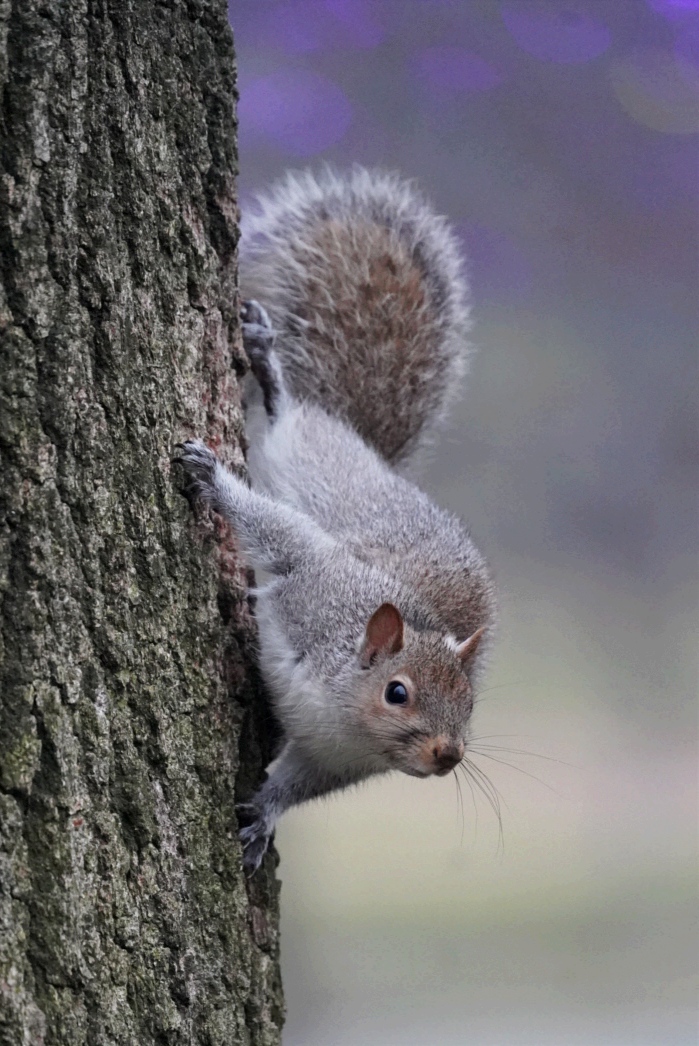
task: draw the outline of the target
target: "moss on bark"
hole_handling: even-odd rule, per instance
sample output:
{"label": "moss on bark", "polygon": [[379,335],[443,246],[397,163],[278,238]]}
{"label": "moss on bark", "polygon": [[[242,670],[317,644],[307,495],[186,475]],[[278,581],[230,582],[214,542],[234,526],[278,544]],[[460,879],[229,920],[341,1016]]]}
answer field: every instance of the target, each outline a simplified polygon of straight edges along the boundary
{"label": "moss on bark", "polygon": [[243,575],[229,536],[208,519],[195,523],[169,466],[175,442],[191,434],[203,435],[235,464],[242,464],[242,423],[237,377],[245,370],[237,326],[234,55],[224,0],[0,0],[0,339],[0,601],[0,1044],[277,1044],[282,1008],[278,966],[278,899],[273,856],[251,883],[244,879],[236,836],[235,790],[249,788],[266,756],[265,714],[253,660],[254,634]]}

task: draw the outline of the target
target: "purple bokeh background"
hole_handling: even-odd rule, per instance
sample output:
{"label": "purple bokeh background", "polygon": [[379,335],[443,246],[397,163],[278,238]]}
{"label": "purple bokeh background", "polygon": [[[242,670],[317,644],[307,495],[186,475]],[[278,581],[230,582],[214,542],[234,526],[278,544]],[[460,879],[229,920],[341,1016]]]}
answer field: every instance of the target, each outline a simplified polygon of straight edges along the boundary
{"label": "purple bokeh background", "polygon": [[611,41],[611,32],[605,24],[588,13],[584,4],[561,3],[557,4],[543,3],[538,0],[510,0],[501,4],[501,12],[504,23],[515,41],[522,49],[537,58],[567,64],[575,64],[591,61],[606,51]]}
{"label": "purple bokeh background", "polygon": [[[473,300],[475,359],[454,422],[422,480],[440,502],[466,518],[496,567],[503,606],[502,647],[513,667],[496,681],[495,702],[508,700],[498,686],[527,676],[541,680],[522,696],[515,690],[499,730],[508,735],[544,705],[537,748],[559,704],[566,731],[580,737],[585,764],[606,743],[608,762],[540,841],[550,882],[537,917],[523,908],[505,908],[503,936],[463,942],[460,929],[388,926],[378,910],[346,945],[333,918],[320,925],[314,904],[317,886],[328,896],[337,884],[322,877],[322,855],[339,878],[366,875],[368,895],[382,879],[390,841],[376,839],[377,858],[360,870],[339,869],[323,843],[310,853],[291,837],[305,817],[281,827],[286,906],[283,936],[290,1017],[285,1041],[291,1046],[374,1046],[378,1043],[527,1046],[687,1046],[696,1041],[695,1007],[686,1001],[688,948],[663,860],[675,860],[660,830],[685,807],[671,785],[657,824],[647,815],[668,777],[657,765],[689,768],[688,745],[695,736],[697,547],[699,276],[699,0],[232,0],[230,9],[240,67],[240,207],[288,167],[359,163],[393,169],[415,179],[453,225],[464,251]],[[584,852],[574,893],[585,913],[561,908],[561,930],[546,922],[558,889],[556,846]],[[629,809],[638,820],[649,885],[638,885],[627,824]],[[576,837],[573,806],[586,811],[592,826],[584,844]],[[610,819],[605,835],[588,798],[596,787]],[[444,868],[435,863],[424,906],[440,892]],[[435,942],[430,973],[423,971],[426,939]],[[560,674],[573,678],[566,704]],[[640,914],[627,914],[634,888]]]}
{"label": "purple bokeh background", "polygon": [[503,82],[503,74],[484,59],[462,47],[446,44],[425,48],[415,54],[415,71],[427,91],[432,92],[438,97],[460,96],[489,90]]}
{"label": "purple bokeh background", "polygon": [[[674,412],[673,403],[695,379],[699,94],[699,0],[485,0],[476,4],[445,0],[305,0],[263,3],[239,0],[230,8],[240,65],[240,185],[242,201],[289,166],[326,161],[384,166],[418,179],[461,235],[471,276],[476,324],[483,331],[501,315],[555,317],[563,328],[585,332],[574,363],[592,375],[601,362],[617,383],[615,433],[591,480],[585,453],[596,454],[598,427],[591,410],[588,429],[548,433],[557,448],[565,446],[584,497],[569,498],[571,478],[552,465],[545,498],[557,520],[556,546],[580,554],[582,544],[601,561],[621,559],[650,580],[650,545],[672,571],[674,541],[687,548],[695,532],[665,497],[660,514],[637,494],[659,481],[654,455],[634,452],[654,438],[676,448],[680,472],[693,455],[683,412]],[[549,536],[521,531],[500,536],[531,552]],[[512,484],[525,497],[526,474],[513,447]],[[621,499],[629,514],[615,507],[606,527],[598,525],[607,506]],[[663,382],[650,362],[659,345],[663,345]],[[688,498],[677,488],[673,493],[688,509]]]}
{"label": "purple bokeh background", "polygon": [[653,11],[673,19],[680,19],[684,17],[699,13],[699,0],[645,0]]}
{"label": "purple bokeh background", "polygon": [[281,2],[264,2],[256,3],[248,1],[236,7],[233,18],[260,47],[278,48],[288,54],[304,55],[336,48],[364,50],[377,47],[386,37],[376,13],[377,5],[367,0],[285,0]]}
{"label": "purple bokeh background", "polygon": [[245,140],[253,144],[257,141],[272,144],[283,154],[299,157],[315,156],[342,140],[352,122],[352,108],[346,96],[338,85],[320,74],[304,69],[282,69],[250,81],[239,102],[239,117]]}

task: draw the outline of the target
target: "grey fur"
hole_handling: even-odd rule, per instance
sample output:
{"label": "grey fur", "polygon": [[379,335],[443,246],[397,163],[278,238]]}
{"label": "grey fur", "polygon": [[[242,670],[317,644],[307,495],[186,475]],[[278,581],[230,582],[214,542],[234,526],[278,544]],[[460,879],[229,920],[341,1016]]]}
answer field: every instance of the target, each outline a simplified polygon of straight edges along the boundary
{"label": "grey fur", "polygon": [[458,244],[445,219],[438,216],[413,185],[393,174],[356,167],[344,174],[327,167],[319,173],[293,171],[258,198],[258,207],[242,217],[241,279],[244,296],[261,300],[278,335],[277,348],[291,394],[299,401],[310,400],[344,420],[393,465],[403,465],[420,456],[440,426],[467,366],[469,319],[468,290]]}
{"label": "grey fur", "polygon": [[[262,200],[260,214],[247,220],[242,270],[247,291],[254,289],[265,305],[249,300],[243,308],[243,339],[265,397],[253,394],[249,400],[250,468],[255,490],[228,472],[201,441],[184,444],[181,459],[194,491],[232,524],[253,567],[272,575],[256,592],[262,667],[286,740],[261,789],[239,812],[247,823],[241,831],[246,866],[255,870],[263,858],[277,818],[288,807],[394,768],[419,776],[447,772],[463,752],[473,702],[471,685],[481,660],[480,631],[493,625],[494,601],[487,567],[462,526],[391,466],[411,462],[438,426],[450,393],[466,362],[466,289],[452,235],[410,186],[394,177],[355,169],[351,174],[291,175]],[[404,288],[410,338],[396,322],[401,301],[378,302],[374,328],[386,315],[391,337],[368,344],[361,285],[371,275],[354,256],[338,258],[338,243],[383,245],[378,277],[398,295]],[[390,681],[404,684],[406,705],[393,707],[385,689]],[[325,255],[313,231],[331,221],[333,244]],[[386,378],[403,351],[407,378],[386,385]],[[346,296],[357,295],[357,310],[348,313]],[[347,326],[347,316],[356,319],[356,338]],[[388,231],[374,237],[369,225]]]}
{"label": "grey fur", "polygon": [[[456,645],[492,619],[492,597],[486,566],[457,520],[433,505],[413,484],[398,476],[350,429],[312,404],[298,405],[285,394],[282,411],[255,454],[258,462],[257,481],[268,493],[256,492],[226,470],[202,442],[186,443],[181,459],[197,493],[232,524],[253,567],[273,575],[257,592],[261,666],[284,731],[286,745],[268,771],[268,779],[243,812],[252,822],[241,831],[247,867],[258,867],[278,817],[287,807],[395,768],[421,776],[420,752],[441,737],[456,745],[465,740],[472,706],[471,685],[477,664],[461,665]],[[404,647],[364,670],[359,654],[367,623],[374,611],[387,601],[399,609],[405,625]],[[385,720],[374,713],[374,700],[396,676],[414,681],[416,692],[410,719],[403,722],[400,715]]]}

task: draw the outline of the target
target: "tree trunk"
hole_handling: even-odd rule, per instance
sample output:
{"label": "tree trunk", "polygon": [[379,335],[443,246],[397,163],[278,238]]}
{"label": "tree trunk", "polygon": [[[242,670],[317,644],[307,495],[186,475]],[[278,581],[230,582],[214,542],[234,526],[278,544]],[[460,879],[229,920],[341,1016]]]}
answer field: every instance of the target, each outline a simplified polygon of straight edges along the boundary
{"label": "tree trunk", "polygon": [[218,521],[194,520],[170,464],[175,442],[196,433],[240,466],[243,448],[238,379],[245,366],[237,326],[234,53],[223,0],[0,0],[1,153],[0,220],[0,447],[3,473],[0,489],[0,1043],[55,1046],[86,1044],[277,1044],[282,1012],[278,965],[277,891],[273,856],[251,881],[243,877],[233,804],[252,789],[266,755],[265,712],[253,662],[254,628],[234,547]]}

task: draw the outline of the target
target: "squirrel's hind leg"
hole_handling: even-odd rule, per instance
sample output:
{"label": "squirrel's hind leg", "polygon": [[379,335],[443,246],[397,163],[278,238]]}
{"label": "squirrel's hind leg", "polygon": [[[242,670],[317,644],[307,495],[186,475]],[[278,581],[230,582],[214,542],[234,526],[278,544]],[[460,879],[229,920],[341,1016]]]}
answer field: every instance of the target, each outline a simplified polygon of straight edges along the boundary
{"label": "squirrel's hind leg", "polygon": [[241,317],[244,349],[250,361],[251,369],[262,391],[265,410],[270,420],[274,421],[278,417],[280,400],[283,392],[283,381],[281,368],[273,349],[275,334],[269,317],[265,309],[255,300],[244,301],[241,310]]}

